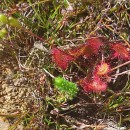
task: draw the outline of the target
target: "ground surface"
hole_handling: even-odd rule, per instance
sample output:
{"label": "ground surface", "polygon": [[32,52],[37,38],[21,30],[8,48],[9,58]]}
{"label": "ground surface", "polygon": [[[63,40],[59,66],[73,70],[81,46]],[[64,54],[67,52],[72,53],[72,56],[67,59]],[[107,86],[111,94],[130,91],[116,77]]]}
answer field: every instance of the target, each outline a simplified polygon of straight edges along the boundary
{"label": "ground surface", "polygon": [[[0,25],[0,30],[4,27],[7,31],[6,36],[0,39],[0,130],[124,130],[130,129],[130,76],[129,72],[130,66],[130,59],[115,59],[110,64],[117,69],[115,69],[112,74],[113,76],[108,77],[108,89],[104,92],[85,92],[81,86],[78,83],[80,79],[85,77],[89,69],[92,70],[92,67],[87,70],[84,65],[88,65],[88,63],[91,59],[87,60],[83,57],[79,58],[77,63],[73,63],[65,70],[61,70],[52,59],[51,49],[56,47],[65,50],[72,47],[77,47],[80,45],[85,43],[86,39],[93,37],[101,37],[101,38],[111,42],[121,40],[128,53],[130,50],[129,46],[130,40],[130,36],[129,32],[130,28],[130,1],[118,0],[113,1],[109,0],[95,0],[95,3],[91,0],[86,1],[82,0],[72,1],[74,0],[57,1],[53,0],[33,1],[28,0],[26,1],[5,1],[0,2],[0,13],[1,13],[8,17],[11,16],[20,21],[20,28],[16,26],[11,26],[11,24]],[[54,78],[58,76],[63,77],[69,81],[78,84],[78,94],[71,100],[69,98],[65,98],[66,95],[57,90],[54,85]],[[100,60],[107,57],[112,54],[109,52],[99,52],[99,57],[95,57]],[[126,56],[130,54],[122,53]]]}

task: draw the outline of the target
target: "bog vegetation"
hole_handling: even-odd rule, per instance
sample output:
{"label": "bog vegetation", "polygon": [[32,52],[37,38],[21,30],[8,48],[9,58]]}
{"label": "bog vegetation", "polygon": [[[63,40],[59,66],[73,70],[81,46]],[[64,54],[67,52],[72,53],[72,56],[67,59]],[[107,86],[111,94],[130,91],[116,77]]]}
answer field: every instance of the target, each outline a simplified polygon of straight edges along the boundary
{"label": "bog vegetation", "polygon": [[[130,1],[118,0],[113,1],[109,0],[79,0],[75,1],[71,0],[39,0],[35,1],[31,0],[23,1],[13,1],[3,0],[0,5],[0,63],[1,67],[0,84],[7,84],[7,90],[13,83],[13,88],[17,88],[20,87],[29,89],[27,100],[23,100],[24,108],[20,107],[21,102],[17,102],[18,107],[14,110],[9,112],[2,109],[0,116],[7,118],[10,123],[9,129],[11,130],[18,129],[20,125],[22,129],[51,130],[99,129],[107,128],[109,122],[116,122],[116,126],[130,128],[130,82],[129,78],[130,72],[130,37],[129,33],[130,27]],[[19,97],[16,96],[17,100],[25,98],[23,96]],[[4,103],[3,98],[2,99],[3,105]],[[5,97],[2,94],[0,96]]]}

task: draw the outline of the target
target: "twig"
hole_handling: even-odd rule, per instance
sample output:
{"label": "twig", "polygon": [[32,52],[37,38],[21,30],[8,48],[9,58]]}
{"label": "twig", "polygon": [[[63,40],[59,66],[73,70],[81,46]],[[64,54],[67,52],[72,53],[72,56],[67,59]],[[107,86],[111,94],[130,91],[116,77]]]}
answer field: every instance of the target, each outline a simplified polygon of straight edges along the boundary
{"label": "twig", "polygon": [[114,71],[114,70],[119,68],[130,63],[130,61],[128,61],[124,63],[115,67],[110,70],[110,71]]}
{"label": "twig", "polygon": [[23,27],[21,27],[22,30],[26,32],[32,36],[33,36],[43,42],[44,42],[46,41],[42,38],[38,36],[29,30]]}
{"label": "twig", "polygon": [[130,70],[129,70],[116,74],[110,76],[118,76],[123,74],[127,74],[130,75]]}
{"label": "twig", "polygon": [[0,116],[9,117],[17,117],[21,116],[21,113],[11,113],[13,114],[5,113],[0,113]]}
{"label": "twig", "polygon": [[55,78],[55,77],[44,68],[43,69],[50,77]]}

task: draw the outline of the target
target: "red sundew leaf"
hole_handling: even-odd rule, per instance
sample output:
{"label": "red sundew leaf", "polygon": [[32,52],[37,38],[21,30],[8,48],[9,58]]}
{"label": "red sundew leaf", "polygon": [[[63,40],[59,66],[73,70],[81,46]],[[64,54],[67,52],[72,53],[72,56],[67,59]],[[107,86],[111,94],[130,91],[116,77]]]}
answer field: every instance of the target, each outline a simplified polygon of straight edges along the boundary
{"label": "red sundew leaf", "polygon": [[101,39],[96,37],[97,38],[93,38],[87,39],[87,41],[85,42],[88,42],[75,48],[70,50],[68,50],[68,53],[73,56],[77,58],[80,56],[85,56],[87,58],[93,55],[98,54],[98,52],[100,48],[103,44],[102,40]]}
{"label": "red sundew leaf", "polygon": [[129,53],[126,47],[120,44],[121,43],[117,43],[113,45],[112,46],[112,50],[114,50],[114,57],[120,58],[123,59],[129,59],[130,57]]}
{"label": "red sundew leaf", "polygon": [[96,54],[98,54],[98,52],[96,53],[93,48],[92,46],[88,45],[87,48],[86,52],[84,53],[84,57],[87,58],[88,58]]}
{"label": "red sundew leaf", "polygon": [[84,45],[81,45],[70,50],[68,50],[68,53],[73,56],[77,58],[80,56],[83,56],[86,51],[87,51],[88,47],[86,44],[82,44]]}
{"label": "red sundew leaf", "polygon": [[101,64],[96,66],[95,69],[95,74],[100,76],[105,75],[107,75],[108,74],[110,70],[110,66],[106,63],[105,62],[101,62]]}
{"label": "red sundew leaf", "polygon": [[93,91],[94,92],[102,92],[106,90],[107,88],[107,83],[102,81],[99,77],[95,76],[94,78],[90,80],[91,79],[85,78],[84,79],[80,81],[80,84],[83,88],[85,92]]}
{"label": "red sundew leaf", "polygon": [[97,54],[100,48],[103,44],[102,40],[100,39],[102,38],[96,37],[95,38],[91,38],[86,40],[86,41],[91,48],[93,49],[93,53]]}
{"label": "red sundew leaf", "polygon": [[64,70],[66,70],[70,62],[74,61],[76,59],[74,57],[57,48],[53,48],[51,51],[52,53],[53,63],[54,61],[57,65],[59,67]]}
{"label": "red sundew leaf", "polygon": [[97,55],[101,46],[103,45],[103,41],[100,39],[102,38],[96,37],[92,38],[86,40],[89,50],[88,48],[88,52],[85,53],[85,57],[87,58],[91,56],[92,55]]}

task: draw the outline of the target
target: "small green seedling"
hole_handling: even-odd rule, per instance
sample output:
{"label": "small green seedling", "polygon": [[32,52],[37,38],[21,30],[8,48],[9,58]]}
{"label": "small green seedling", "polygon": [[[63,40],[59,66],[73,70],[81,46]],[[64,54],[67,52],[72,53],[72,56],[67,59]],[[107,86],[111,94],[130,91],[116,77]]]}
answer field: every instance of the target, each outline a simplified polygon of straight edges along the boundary
{"label": "small green seedling", "polygon": [[78,88],[76,84],[65,79],[61,77],[58,77],[54,79],[54,84],[55,86],[62,94],[63,95],[68,99],[70,99],[70,100],[74,98],[76,95],[78,91]]}
{"label": "small green seedling", "polygon": [[5,24],[9,23],[8,22],[8,19],[7,18],[4,14],[0,14],[0,23]]}
{"label": "small green seedling", "polygon": [[20,28],[21,26],[20,22],[16,19],[12,17],[10,17],[8,18],[9,24],[9,25],[13,27],[17,27]]}
{"label": "small green seedling", "polygon": [[8,31],[4,28],[0,30],[0,38],[4,38],[6,36],[7,32]]}

